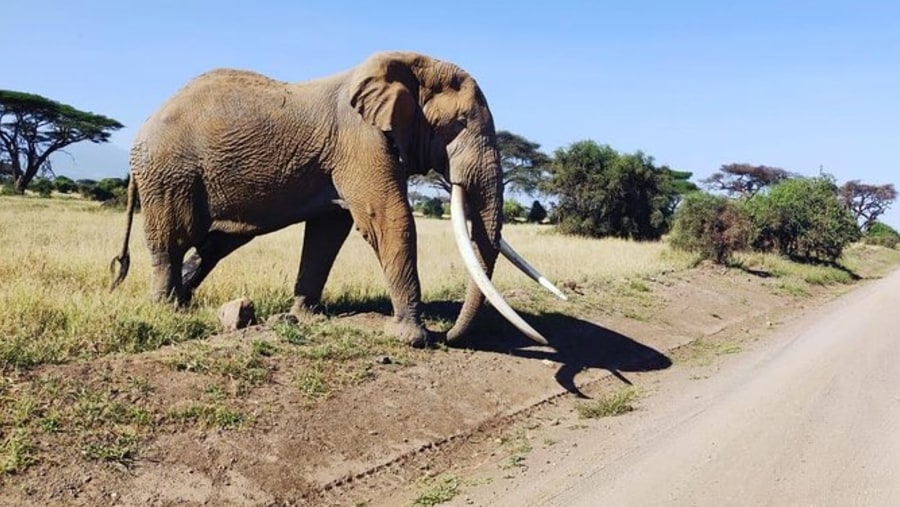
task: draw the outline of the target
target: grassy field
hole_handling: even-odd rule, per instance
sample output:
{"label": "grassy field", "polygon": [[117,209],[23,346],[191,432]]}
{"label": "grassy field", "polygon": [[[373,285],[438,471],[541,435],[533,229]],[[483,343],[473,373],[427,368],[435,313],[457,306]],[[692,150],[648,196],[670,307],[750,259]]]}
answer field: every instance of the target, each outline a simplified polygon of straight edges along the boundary
{"label": "grassy field", "polygon": [[[97,203],[78,200],[0,197],[0,369],[29,367],[103,355],[113,352],[137,352],[208,335],[215,331],[215,309],[224,302],[244,295],[252,299],[261,318],[289,309],[302,238],[302,224],[256,239],[223,261],[198,290],[192,310],[181,312],[149,303],[149,261],[142,234],[141,217],[137,214],[132,241],[132,267],[128,278],[116,292],[109,293],[109,261],[120,251],[125,221],[124,212],[100,208]],[[683,269],[691,263],[690,256],[672,254],[662,243],[641,244],[619,240],[592,240],[554,235],[547,226],[517,225],[505,228],[504,237],[552,280],[574,282],[581,285]],[[387,295],[383,276],[371,248],[354,232],[343,247],[326,289],[325,304],[349,311],[385,306]],[[449,220],[418,220],[419,267],[425,300],[460,300],[468,278],[454,245]],[[530,292],[534,284],[501,259],[494,280],[502,291],[526,286]],[[542,295],[535,302],[539,307]]]}
{"label": "grassy field", "polygon": [[[133,232],[131,274],[117,291],[109,293],[109,260],[119,253],[124,233],[125,213],[77,199],[0,198],[0,480],[36,465],[83,459],[129,465],[150,436],[187,427],[225,429],[252,427],[257,407],[254,393],[276,385],[313,404],[369,378],[374,357],[385,355],[400,366],[431,360],[430,351],[414,351],[387,336],[336,317],[324,317],[304,326],[277,323],[272,331],[237,340],[204,340],[216,332],[215,309],[224,302],[244,295],[252,299],[261,318],[289,309],[302,238],[302,224],[257,239],[222,262],[201,287],[190,310],[182,311],[149,303],[149,263],[138,214]],[[697,257],[671,251],[664,242],[644,243],[608,239],[594,240],[556,235],[548,226],[522,225],[506,226],[503,236],[549,278],[581,294],[564,305],[502,260],[493,279],[516,309],[538,315],[566,314],[584,319],[654,321],[659,297],[653,288],[668,280],[691,280]],[[802,265],[771,255],[743,254],[724,273],[765,272],[764,289],[791,298],[806,298],[823,286],[848,284],[860,277],[879,276],[900,263],[900,251],[859,245],[849,250],[841,267]],[[354,232],[341,252],[325,292],[330,315],[389,309],[383,277],[371,248]],[[461,301],[468,276],[460,262],[448,220],[418,219],[419,266],[425,301]],[[113,372],[113,366],[78,362],[115,354],[132,362]],[[452,316],[425,314],[431,328],[447,327]],[[181,343],[146,360],[129,355]],[[497,319],[480,322],[491,331]],[[602,407],[584,406],[584,410],[607,410]],[[629,398],[617,410],[627,409]]]}

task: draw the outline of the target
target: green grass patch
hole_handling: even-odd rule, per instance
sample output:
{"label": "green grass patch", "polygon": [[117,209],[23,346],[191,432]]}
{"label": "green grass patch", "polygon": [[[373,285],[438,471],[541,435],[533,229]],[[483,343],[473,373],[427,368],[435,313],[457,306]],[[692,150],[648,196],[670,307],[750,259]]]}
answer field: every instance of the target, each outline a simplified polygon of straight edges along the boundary
{"label": "green grass patch", "polygon": [[279,322],[273,326],[272,330],[283,341],[293,345],[304,345],[308,343],[309,339],[305,327],[299,326],[297,324],[289,322]]}
{"label": "green grass patch", "polygon": [[579,417],[592,419],[597,418],[618,416],[635,410],[634,402],[638,399],[639,395],[638,390],[634,388],[625,388],[614,393],[606,395],[594,400],[577,404],[576,409]]}
{"label": "green grass patch", "polygon": [[631,291],[638,292],[650,292],[651,289],[649,287],[644,281],[637,279],[630,279],[627,286]]}
{"label": "green grass patch", "polygon": [[0,475],[20,473],[35,461],[34,457],[32,453],[33,447],[28,431],[22,428],[15,428],[5,438],[0,446]]}
{"label": "green grass patch", "polygon": [[113,462],[128,466],[132,464],[136,457],[136,449],[137,439],[136,435],[128,433],[117,434],[113,433],[95,441],[85,444],[82,449],[82,454],[89,459],[101,461]]}
{"label": "green grass patch", "polygon": [[454,498],[460,493],[462,485],[460,478],[454,475],[447,475],[440,478],[428,481],[423,490],[416,498],[413,504],[416,506],[433,506],[448,502]]}
{"label": "green grass patch", "polygon": [[273,367],[264,360],[274,354],[278,349],[272,344],[263,341],[255,340],[248,346],[213,348],[205,344],[197,344],[181,350],[168,362],[175,370],[223,376],[250,386],[260,385],[270,380]]}
{"label": "green grass patch", "polygon": [[320,366],[317,365],[313,367],[297,373],[294,379],[293,383],[300,391],[303,395],[309,398],[314,399],[325,398],[328,394],[328,389],[325,378]]}
{"label": "green grass patch", "polygon": [[207,428],[213,428],[226,429],[238,427],[248,422],[248,418],[238,410],[228,406],[228,396],[220,384],[212,383],[206,387],[205,392],[208,400],[204,402],[192,403],[184,408],[171,410],[167,416],[168,420],[175,422],[183,422],[193,424],[199,424]]}
{"label": "green grass patch", "polygon": [[170,420],[178,422],[185,422],[193,424],[200,424],[208,428],[212,428],[227,429],[237,427],[245,423],[247,420],[246,416],[239,411],[228,407],[221,402],[217,403],[200,403],[192,404],[183,409],[173,410],[169,415]]}
{"label": "green grass patch", "polygon": [[810,297],[812,294],[806,286],[793,282],[786,281],[775,285],[776,293],[798,298],[803,298]]}

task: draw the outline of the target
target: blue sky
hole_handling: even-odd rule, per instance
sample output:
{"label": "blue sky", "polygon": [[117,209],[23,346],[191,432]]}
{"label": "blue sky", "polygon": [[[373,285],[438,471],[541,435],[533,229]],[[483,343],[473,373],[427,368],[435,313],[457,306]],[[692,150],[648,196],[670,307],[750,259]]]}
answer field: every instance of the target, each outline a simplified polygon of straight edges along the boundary
{"label": "blue sky", "polygon": [[[816,174],[821,166],[842,181],[857,179],[872,183],[900,183],[900,2],[750,2],[634,1],[472,2],[226,1],[44,1],[4,0],[0,37],[1,87],[33,92],[116,118],[127,126],[112,141],[126,150],[141,121],[193,76],[215,67],[249,68],[286,81],[298,81],[350,68],[377,49],[411,49],[459,64],[480,81],[499,127],[524,135],[550,151],[588,137],[622,151],[642,150],[674,168],[693,171],[697,180],[731,162],[773,165],[806,175]],[[900,229],[900,204],[884,218]]]}

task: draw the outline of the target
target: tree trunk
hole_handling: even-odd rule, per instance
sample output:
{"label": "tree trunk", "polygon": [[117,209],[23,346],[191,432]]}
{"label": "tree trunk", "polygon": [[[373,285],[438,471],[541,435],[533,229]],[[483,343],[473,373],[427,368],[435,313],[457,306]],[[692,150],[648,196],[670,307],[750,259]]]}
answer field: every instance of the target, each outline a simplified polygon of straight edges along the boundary
{"label": "tree trunk", "polygon": [[28,164],[25,168],[24,171],[20,169],[17,171],[14,165],[14,192],[19,195],[24,194],[25,190],[37,174],[39,168],[46,158],[47,153],[46,153],[40,157],[37,164],[31,163],[30,158]]}
{"label": "tree trunk", "polygon": [[14,183],[13,190],[14,188],[14,193],[20,195],[24,194],[27,185],[30,181],[29,178],[27,182],[24,174],[14,179]]}

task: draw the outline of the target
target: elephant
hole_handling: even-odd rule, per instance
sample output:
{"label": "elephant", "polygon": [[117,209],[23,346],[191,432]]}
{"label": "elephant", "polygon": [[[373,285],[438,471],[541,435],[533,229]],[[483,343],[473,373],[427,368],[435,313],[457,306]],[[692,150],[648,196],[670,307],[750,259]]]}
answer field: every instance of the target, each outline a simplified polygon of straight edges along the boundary
{"label": "elephant", "polygon": [[465,337],[486,296],[496,309],[527,336],[539,343],[548,342],[508,305],[490,281],[499,252],[505,255],[536,281],[565,297],[511,248],[501,237],[503,193],[502,174],[492,115],[479,85],[457,65],[412,52],[382,52],[373,54],[356,67],[334,75],[305,82],[285,83],[247,70],[216,69],[192,79],[141,125],[131,148],[126,234],[122,252],[112,260],[111,271],[120,266],[112,290],[124,280],[130,267],[129,238],[138,194],[144,219],[144,231],[152,267],[152,300],[187,305],[194,291],[220,260],[255,237],[302,221],[306,224],[291,313],[303,319],[316,309],[335,258],[353,226],[372,247],[386,276],[393,311],[384,331],[418,347],[434,339],[422,322],[422,302],[417,268],[416,229],[407,195],[407,177],[435,170],[451,183],[451,216],[456,243],[471,277],[458,318],[445,337],[450,344]]}

